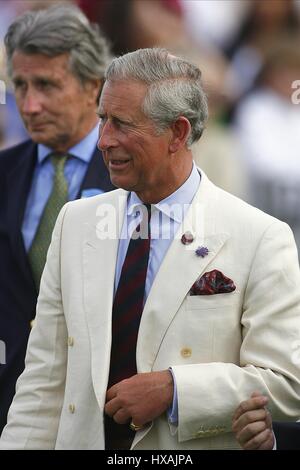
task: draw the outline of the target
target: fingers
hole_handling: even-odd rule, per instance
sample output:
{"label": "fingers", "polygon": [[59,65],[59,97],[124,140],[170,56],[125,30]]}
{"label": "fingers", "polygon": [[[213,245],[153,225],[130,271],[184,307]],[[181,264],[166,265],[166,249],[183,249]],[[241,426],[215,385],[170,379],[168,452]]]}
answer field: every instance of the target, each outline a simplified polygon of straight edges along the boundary
{"label": "fingers", "polygon": [[113,398],[105,404],[104,410],[105,412],[108,416],[113,417],[120,407],[119,402],[116,398]]}
{"label": "fingers", "polygon": [[237,433],[250,424],[256,422],[261,421],[265,422],[267,417],[267,412],[268,411],[263,408],[262,409],[258,409],[250,411],[248,411],[244,413],[237,419],[233,421],[233,427],[232,425],[233,432]]}
{"label": "fingers", "polygon": [[105,412],[116,421],[122,423],[130,416],[136,426],[141,426],[152,421],[165,412],[168,407],[172,402],[173,396],[173,379],[171,373],[167,370],[137,374],[114,385],[106,392],[106,399]]}
{"label": "fingers", "polygon": [[272,450],[274,446],[274,437],[273,432],[269,429],[265,429],[259,433],[254,435],[251,439],[247,441],[242,445],[240,441],[239,441],[242,446],[245,450]]}
{"label": "fingers", "polygon": [[114,419],[115,422],[119,424],[123,424],[127,423],[130,419],[131,417],[126,409],[127,408],[122,407],[120,400],[116,397],[113,398],[107,402],[104,408],[105,413],[109,416]]}
{"label": "fingers", "polygon": [[116,384],[112,386],[107,390],[106,395],[106,401],[108,401],[115,397],[117,394],[118,384]]}
{"label": "fingers", "polygon": [[[104,409],[105,413],[112,418],[116,423],[121,424],[125,424],[129,422],[133,416],[133,411],[134,407],[130,406],[134,403],[130,394],[130,387],[128,390],[128,385],[130,385],[130,379],[125,379],[120,382],[114,385],[107,390],[106,397],[106,403]],[[145,423],[139,423],[139,419],[135,419],[135,424],[139,426]]]}
{"label": "fingers", "polygon": [[254,391],[253,393],[252,391],[251,398],[258,397],[263,397],[264,395],[259,391]]}
{"label": "fingers", "polygon": [[115,414],[113,416],[114,421],[119,424],[124,424],[128,423],[131,419],[131,416],[129,416],[125,409],[121,408],[119,408]]}
{"label": "fingers", "polygon": [[[236,410],[233,417],[233,421],[236,421],[240,416],[249,411],[250,411],[262,408],[267,405],[268,401],[268,398],[260,394],[256,396],[252,394],[251,398],[247,400],[242,402]],[[259,392],[255,392],[253,393],[257,393]]]}
{"label": "fingers", "polygon": [[239,418],[234,424],[232,430],[236,433],[236,437],[242,446],[246,442],[253,438],[254,434],[258,434],[267,428],[266,418],[267,416],[267,411],[263,409],[264,410],[257,410],[246,413]]}
{"label": "fingers", "polygon": [[275,442],[275,439],[273,431],[269,430],[266,430],[265,433],[264,441],[258,448],[258,450],[273,450]]}
{"label": "fingers", "polygon": [[272,430],[272,418],[265,406],[268,402],[268,398],[255,391],[251,394],[251,398],[245,401],[243,401],[237,409],[234,415],[232,429],[236,436],[236,438],[241,446],[245,449],[249,450],[256,449],[272,449],[274,444],[274,436]]}
{"label": "fingers", "polygon": [[262,443],[259,438],[260,434],[266,430],[266,425],[264,421],[260,421],[249,424],[241,429],[240,431],[236,433],[236,437],[238,441],[243,448],[255,448],[259,447]]}

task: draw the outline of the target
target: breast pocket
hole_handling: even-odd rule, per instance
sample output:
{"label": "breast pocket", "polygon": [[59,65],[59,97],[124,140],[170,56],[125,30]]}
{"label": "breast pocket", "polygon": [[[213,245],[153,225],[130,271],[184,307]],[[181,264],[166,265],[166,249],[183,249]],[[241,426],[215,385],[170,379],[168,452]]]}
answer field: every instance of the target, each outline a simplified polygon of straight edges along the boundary
{"label": "breast pocket", "polygon": [[217,309],[217,308],[221,309],[225,307],[232,306],[238,304],[240,297],[238,292],[234,291],[234,292],[218,294],[210,295],[187,296],[185,302],[185,306],[186,310],[200,310]]}

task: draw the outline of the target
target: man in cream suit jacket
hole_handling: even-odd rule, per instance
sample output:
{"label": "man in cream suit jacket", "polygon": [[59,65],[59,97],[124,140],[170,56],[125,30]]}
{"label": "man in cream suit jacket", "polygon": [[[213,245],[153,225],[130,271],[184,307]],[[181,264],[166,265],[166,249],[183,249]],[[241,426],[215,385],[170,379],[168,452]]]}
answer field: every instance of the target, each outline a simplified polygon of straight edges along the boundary
{"label": "man in cream suit jacket", "polygon": [[[1,449],[105,449],[104,415],[110,416],[117,425],[136,430],[131,449],[227,449],[239,447],[231,430],[231,421],[235,408],[255,389],[270,396],[270,408],[275,419],[296,419],[299,414],[300,378],[296,349],[299,343],[300,279],[296,247],[289,227],[214,186],[193,163],[190,145],[201,136],[207,115],[206,99],[202,89],[199,68],[160,49],[144,49],[115,59],[108,69],[99,107],[100,118],[99,143],[113,184],[121,189],[96,197],[69,203],[62,209],[55,227],[41,284],[36,323],[31,333],[24,372],[18,381],[17,390],[1,440]],[[122,235],[133,220],[132,208],[142,208],[143,203],[152,205],[150,254],[145,289],[145,303],[140,322],[136,347],[137,374],[108,387],[112,334],[112,308],[120,271],[129,241]],[[158,226],[164,231],[168,222],[175,236],[154,238]]]}

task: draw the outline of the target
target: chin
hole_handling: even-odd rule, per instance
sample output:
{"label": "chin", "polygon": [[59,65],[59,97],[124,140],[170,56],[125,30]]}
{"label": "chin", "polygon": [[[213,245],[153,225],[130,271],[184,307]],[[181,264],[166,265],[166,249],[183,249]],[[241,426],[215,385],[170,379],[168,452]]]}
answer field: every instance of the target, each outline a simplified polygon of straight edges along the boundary
{"label": "chin", "polygon": [[51,145],[49,137],[45,136],[46,135],[42,132],[36,131],[28,131],[28,132],[30,136],[33,141],[39,143],[39,144],[43,144],[47,146],[51,146]]}
{"label": "chin", "polygon": [[115,187],[123,189],[129,191],[134,191],[134,186],[127,180],[119,176],[110,175],[110,178],[112,183]]}

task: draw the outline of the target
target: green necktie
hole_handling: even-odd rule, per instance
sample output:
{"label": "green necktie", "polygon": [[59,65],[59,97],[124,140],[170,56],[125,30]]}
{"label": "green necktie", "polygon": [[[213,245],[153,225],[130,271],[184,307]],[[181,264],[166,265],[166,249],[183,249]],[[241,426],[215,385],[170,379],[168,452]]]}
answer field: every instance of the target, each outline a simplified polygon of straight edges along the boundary
{"label": "green necktie", "polygon": [[68,185],[64,175],[64,168],[68,155],[55,155],[57,154],[51,156],[51,161],[54,168],[54,177],[52,190],[43,212],[32,244],[28,254],[33,276],[38,291],[39,289],[40,281],[46,260],[47,252],[50,244],[52,232],[58,215],[61,208],[68,200]]}

